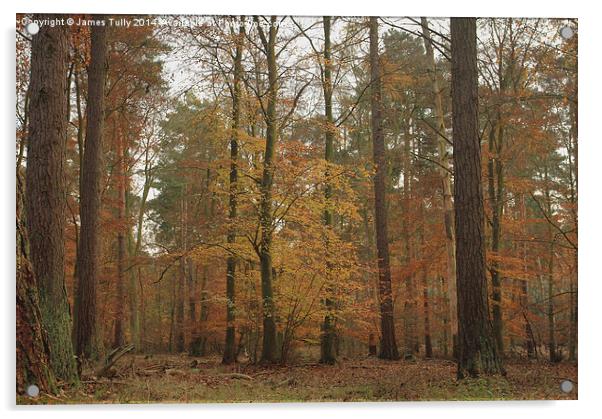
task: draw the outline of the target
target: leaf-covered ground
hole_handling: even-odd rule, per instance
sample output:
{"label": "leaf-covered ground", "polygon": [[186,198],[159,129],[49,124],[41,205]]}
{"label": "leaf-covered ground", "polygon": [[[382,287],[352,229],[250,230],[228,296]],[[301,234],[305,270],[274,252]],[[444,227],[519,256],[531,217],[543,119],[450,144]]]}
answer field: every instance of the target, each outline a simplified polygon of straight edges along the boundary
{"label": "leaf-covered ground", "polygon": [[[554,365],[542,362],[506,361],[507,377],[455,380],[455,364],[446,360],[428,360],[388,362],[372,358],[360,360],[345,360],[334,366],[308,364],[289,366],[264,367],[251,365],[222,366],[219,358],[191,358],[187,356],[161,355],[148,356],[130,355],[121,359],[113,371],[113,378],[84,377],[79,388],[66,389],[58,396],[42,395],[36,399],[18,397],[17,404],[125,403],[188,403],[221,402],[382,401],[447,400],[494,400],[577,399],[577,365],[565,363]],[[567,394],[560,391],[560,383],[567,378],[575,383],[573,391]]]}

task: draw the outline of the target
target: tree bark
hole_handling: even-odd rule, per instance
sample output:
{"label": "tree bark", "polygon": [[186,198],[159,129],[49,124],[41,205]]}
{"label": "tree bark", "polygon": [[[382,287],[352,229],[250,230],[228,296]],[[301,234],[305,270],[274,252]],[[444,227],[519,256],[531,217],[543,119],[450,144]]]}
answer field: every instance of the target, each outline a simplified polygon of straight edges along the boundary
{"label": "tree bark", "polygon": [[485,264],[483,194],[481,180],[481,158],[478,123],[478,83],[476,33],[476,18],[451,18],[452,72],[452,120],[454,141],[455,201],[456,251],[459,339],[458,378],[463,378],[467,376],[476,377],[482,374],[496,374],[504,372],[489,317],[488,297]]}
{"label": "tree bark", "polygon": [[[229,190],[229,211],[228,220],[230,224],[227,236],[227,242],[230,246],[236,242],[236,231],[234,227],[237,218],[238,170],[238,146],[239,132],[241,128],[240,120],[241,112],[241,81],[243,74],[242,61],[243,45],[245,33],[244,22],[244,17],[241,17],[238,35],[236,39],[236,49],[234,63],[233,92],[232,99],[232,136],[230,142],[230,167]],[[236,362],[236,345],[235,338],[236,336],[235,323],[236,306],[235,308],[236,266],[237,262],[235,256],[229,255],[227,259],[226,295],[227,299],[227,318],[226,339],[222,363],[229,364]]]}
{"label": "tree bark", "polygon": [[97,359],[100,354],[97,319],[97,291],[100,269],[100,218],[103,170],[103,150],[104,92],[107,58],[106,26],[94,26],[91,30],[91,60],[88,77],[88,103],[86,109],[87,116],[86,141],[80,173],[81,177],[80,188],[80,216],[81,224],[79,244],[77,255],[77,284],[75,300],[75,325],[74,329],[75,351],[80,361],[87,359]]}
{"label": "tree bark", "polygon": [[[333,87],[332,82],[331,34],[331,17],[323,16],[324,36],[324,48],[323,85],[325,120],[325,159],[327,163],[333,162],[334,158],[334,141],[335,131],[332,104]],[[327,278],[328,282],[324,302],[326,312],[322,326],[321,341],[321,350],[320,363],[332,365],[336,362],[336,343],[337,339],[336,330],[336,317],[334,312],[335,304],[332,294],[331,278]],[[332,194],[332,186],[328,182],[325,187],[325,198],[327,207],[324,213],[324,224],[326,229],[331,229],[333,222],[333,214],[329,207]],[[327,265],[327,269],[330,275],[330,270]],[[330,175],[327,170],[326,176]]]}
{"label": "tree bark", "polygon": [[24,394],[29,385],[35,384],[43,391],[52,393],[56,392],[56,381],[50,365],[50,348],[47,334],[42,324],[42,319],[39,304],[39,299],[36,281],[33,270],[28,258],[28,237],[22,217],[23,199],[23,190],[19,165],[17,169],[16,246],[16,271],[17,275],[16,282],[16,382],[17,394]]}
{"label": "tree bark", "polygon": [[424,203],[421,201],[420,208],[420,228],[419,232],[420,246],[422,265],[420,270],[422,290],[423,290],[423,311],[424,333],[425,358],[432,358],[433,354],[431,331],[431,310],[429,302],[428,269],[426,254],[426,246],[424,230],[425,221],[425,212]]}
{"label": "tree bark", "polygon": [[379,358],[393,360],[399,359],[399,354],[395,337],[394,310],[392,295],[387,226],[386,191],[386,180],[387,170],[383,129],[382,124],[382,102],[381,93],[382,85],[378,46],[378,17],[371,17],[369,22],[370,32],[371,100],[373,156],[376,173],[374,177],[375,219],[378,267],[381,327],[381,344]]}
{"label": "tree bark", "polygon": [[265,117],[266,129],[266,141],[263,166],[263,172],[260,187],[261,191],[260,206],[260,218],[261,240],[259,246],[259,252],[261,271],[261,282],[263,306],[263,342],[261,358],[261,363],[270,364],[276,362],[276,326],[274,317],[275,313],[272,285],[273,274],[271,249],[272,239],[272,191],[274,167],[274,155],[278,132],[278,123],[276,115],[276,108],[278,89],[278,74],[275,48],[277,29],[277,17],[272,15],[267,38],[257,18],[256,20],[257,26],[266,55],[268,70],[268,76],[267,109]]}
{"label": "tree bark", "polygon": [[[43,25],[38,34],[32,38],[29,126],[26,178],[26,218],[30,241],[30,253],[33,272],[38,284],[42,322],[47,331],[51,350],[50,364],[57,377],[69,382],[77,382],[77,370],[72,346],[70,309],[65,288],[64,267],[65,219],[66,193],[64,172],[67,132],[66,98],[67,90],[67,27]],[[57,18],[57,15],[37,15],[35,19]]]}
{"label": "tree bark", "polygon": [[493,328],[500,355],[503,355],[504,348],[503,339],[502,301],[501,278],[498,259],[500,252],[503,203],[504,185],[503,166],[500,156],[502,151],[504,130],[500,120],[501,116],[498,110],[497,120],[494,121],[489,136],[489,153],[487,169],[488,177],[488,196],[492,215],[491,224],[491,250],[493,258],[490,264],[490,272],[492,280],[492,302]]}
{"label": "tree bark", "polygon": [[[547,282],[547,307],[546,314],[548,326],[548,350],[550,362],[555,363],[561,360],[556,343],[555,322],[556,324],[554,309],[555,309],[554,302],[554,285],[555,239],[551,224],[547,222],[547,233],[549,244]],[[544,180],[545,211],[547,212],[547,217],[552,217],[552,208],[549,173],[549,167],[547,158],[544,163]]]}
{"label": "tree bark", "polygon": [[[177,283],[176,308],[175,333],[175,348],[178,353],[185,352],[185,294],[187,271],[186,262],[186,258],[183,254],[179,262],[179,267]],[[181,204],[181,221],[180,225],[181,241],[181,250],[184,254],[188,251],[187,247],[187,197],[188,193],[186,184],[182,188],[180,206]]]}
{"label": "tree bark", "polygon": [[[125,215],[127,222],[127,227],[126,232],[127,236],[127,254],[128,266],[126,270],[128,277],[128,298],[129,320],[130,342],[136,349],[140,349],[140,319],[139,312],[138,289],[135,266],[135,244],[133,234],[133,225],[130,223],[132,211],[132,197],[130,189],[131,185],[127,181],[126,186]],[[128,161],[129,159],[129,153],[126,149],[126,155]]]}
{"label": "tree bark", "polygon": [[117,216],[118,223],[117,242],[117,271],[116,284],[115,307],[115,323],[113,341],[113,348],[121,347],[124,343],[124,302],[125,294],[124,281],[126,250],[126,230],[125,226],[126,222],[125,211],[126,189],[126,166],[125,139],[120,129],[117,129],[117,162],[116,166],[117,198],[118,211]]}

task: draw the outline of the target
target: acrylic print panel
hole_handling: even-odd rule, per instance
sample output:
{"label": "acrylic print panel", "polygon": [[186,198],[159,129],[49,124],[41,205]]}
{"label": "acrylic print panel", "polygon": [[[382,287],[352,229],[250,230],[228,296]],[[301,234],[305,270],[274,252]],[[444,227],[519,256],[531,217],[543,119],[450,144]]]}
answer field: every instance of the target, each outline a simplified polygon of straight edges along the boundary
{"label": "acrylic print panel", "polygon": [[16,50],[17,102],[17,251],[16,396],[18,404],[264,402],[577,399],[577,19],[333,17],[21,14],[17,16]]}

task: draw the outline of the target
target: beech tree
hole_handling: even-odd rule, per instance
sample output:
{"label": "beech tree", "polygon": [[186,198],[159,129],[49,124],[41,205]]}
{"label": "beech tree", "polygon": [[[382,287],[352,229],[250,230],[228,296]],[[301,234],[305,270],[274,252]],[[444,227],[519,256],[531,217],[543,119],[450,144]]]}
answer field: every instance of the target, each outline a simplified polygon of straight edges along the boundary
{"label": "beech tree", "polygon": [[[238,140],[241,129],[242,78],[243,74],[242,60],[245,32],[244,17],[241,17],[238,34],[235,41],[234,70],[232,86],[232,131],[230,145],[229,206],[229,220],[231,224],[227,236],[227,242],[232,245],[236,240],[235,224],[237,216],[238,170]],[[235,318],[236,266],[236,259],[235,255],[229,255],[227,259],[227,320],[226,339],[223,358],[223,363],[228,364],[236,361],[235,330],[234,322]]]}

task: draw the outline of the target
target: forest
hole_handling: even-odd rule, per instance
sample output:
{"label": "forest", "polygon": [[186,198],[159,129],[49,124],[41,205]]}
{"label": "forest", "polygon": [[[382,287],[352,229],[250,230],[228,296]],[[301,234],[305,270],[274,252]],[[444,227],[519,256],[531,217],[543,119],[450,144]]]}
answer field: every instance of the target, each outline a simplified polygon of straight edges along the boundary
{"label": "forest", "polygon": [[577,74],[578,28],[576,19],[119,15],[16,15],[16,404],[564,399],[576,399],[578,347],[578,101]]}

